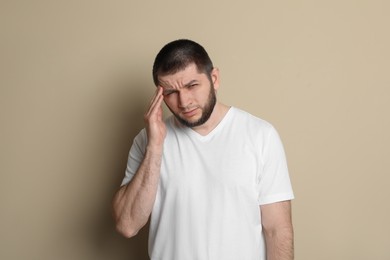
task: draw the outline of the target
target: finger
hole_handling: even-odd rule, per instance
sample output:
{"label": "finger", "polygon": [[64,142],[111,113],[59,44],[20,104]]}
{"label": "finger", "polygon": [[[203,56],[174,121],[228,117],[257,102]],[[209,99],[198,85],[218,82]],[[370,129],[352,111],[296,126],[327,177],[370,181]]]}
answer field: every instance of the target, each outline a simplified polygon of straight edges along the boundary
{"label": "finger", "polygon": [[150,100],[148,109],[145,114],[149,114],[151,110],[151,109],[154,105],[158,98],[159,92],[160,90],[158,86],[154,93],[151,99]]}
{"label": "finger", "polygon": [[160,105],[157,103],[161,103],[163,98],[162,92],[162,88],[160,87],[158,87],[158,88],[155,95],[154,100],[153,98],[151,105],[150,103],[149,111],[155,110],[153,109],[157,106],[155,105]]}
{"label": "finger", "polygon": [[162,106],[163,100],[164,98],[162,94],[161,94],[156,98],[156,102],[153,105],[151,112],[154,113],[160,111],[158,110],[162,110]]}
{"label": "finger", "polygon": [[156,93],[156,96],[153,98],[152,103],[151,103],[147,113],[149,115],[154,112],[157,110],[155,109],[161,107],[163,99],[162,90],[161,86],[160,88],[159,86],[158,89]]}
{"label": "finger", "polygon": [[155,102],[156,98],[157,97],[160,90],[160,87],[158,86],[155,91],[151,99],[150,98],[149,107]]}
{"label": "finger", "polygon": [[155,122],[160,122],[163,120],[163,116],[162,103],[163,98],[161,95],[161,97],[157,99],[156,103],[151,107],[147,114],[145,114],[144,119],[148,124]]}

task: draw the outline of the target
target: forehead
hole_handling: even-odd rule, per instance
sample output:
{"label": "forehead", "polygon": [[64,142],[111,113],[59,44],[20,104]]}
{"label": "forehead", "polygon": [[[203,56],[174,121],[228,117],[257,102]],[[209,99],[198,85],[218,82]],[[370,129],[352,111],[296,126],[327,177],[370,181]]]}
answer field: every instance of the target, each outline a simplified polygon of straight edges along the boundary
{"label": "forehead", "polygon": [[161,84],[170,85],[180,83],[184,84],[194,80],[201,80],[205,77],[207,80],[207,76],[203,73],[199,72],[195,63],[191,63],[191,64],[186,67],[186,68],[175,73],[162,76],[158,76],[159,81]]}

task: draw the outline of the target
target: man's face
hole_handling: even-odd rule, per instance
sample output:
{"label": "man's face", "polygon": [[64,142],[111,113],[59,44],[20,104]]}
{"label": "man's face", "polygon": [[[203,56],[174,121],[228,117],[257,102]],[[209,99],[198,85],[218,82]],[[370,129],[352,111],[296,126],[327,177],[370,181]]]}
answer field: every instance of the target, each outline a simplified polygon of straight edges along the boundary
{"label": "man's face", "polygon": [[216,102],[216,96],[215,91],[218,87],[218,72],[215,68],[211,74],[211,82],[205,73],[199,73],[195,64],[191,64],[183,70],[171,75],[160,76],[159,79],[160,84],[163,89],[164,100],[167,106],[174,115],[182,124],[192,128],[202,125],[208,120],[212,113]]}

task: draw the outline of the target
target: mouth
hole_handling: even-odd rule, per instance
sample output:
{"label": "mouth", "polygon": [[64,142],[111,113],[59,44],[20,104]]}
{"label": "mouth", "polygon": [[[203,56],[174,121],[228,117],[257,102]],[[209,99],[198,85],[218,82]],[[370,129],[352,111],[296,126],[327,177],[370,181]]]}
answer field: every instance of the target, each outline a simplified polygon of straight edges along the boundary
{"label": "mouth", "polygon": [[182,114],[186,117],[190,117],[194,116],[197,112],[197,109],[199,108],[195,108],[185,111],[183,111]]}

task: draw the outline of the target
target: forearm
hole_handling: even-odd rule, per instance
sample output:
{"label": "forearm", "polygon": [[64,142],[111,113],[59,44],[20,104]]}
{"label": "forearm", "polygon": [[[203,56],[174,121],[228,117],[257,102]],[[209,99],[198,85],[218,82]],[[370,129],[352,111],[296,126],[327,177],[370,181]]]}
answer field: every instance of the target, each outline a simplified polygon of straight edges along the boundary
{"label": "forearm", "polygon": [[154,203],[158,186],[160,173],[161,161],[161,151],[157,150],[147,150],[145,156],[138,170],[131,181],[120,189],[114,197],[113,206],[117,230],[125,236],[128,237],[134,236],[147,222],[152,210]]}
{"label": "forearm", "polygon": [[292,225],[287,227],[281,228],[277,230],[271,231],[264,231],[267,253],[267,260],[294,260],[294,244],[293,242],[294,238],[293,233],[293,229]]}

